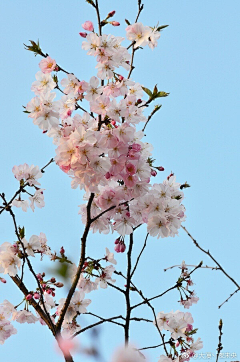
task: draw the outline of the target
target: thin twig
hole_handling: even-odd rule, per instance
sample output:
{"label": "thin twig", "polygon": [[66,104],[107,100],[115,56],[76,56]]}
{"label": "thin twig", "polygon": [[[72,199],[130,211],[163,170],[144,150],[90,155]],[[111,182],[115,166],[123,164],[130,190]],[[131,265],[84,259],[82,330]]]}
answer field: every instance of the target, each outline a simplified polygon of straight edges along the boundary
{"label": "thin twig", "polygon": [[135,265],[131,274],[131,279],[136,269],[139,262],[141,256],[146,246],[148,235],[149,237],[149,233],[147,233],[143,247],[138,257]]}
{"label": "thin twig", "polygon": [[124,327],[124,325],[120,323],[113,321],[116,319],[123,319],[123,317],[121,315],[105,319],[98,316],[92,313],[86,313],[92,315],[101,319],[101,320],[82,329],[74,334],[71,338],[72,339],[78,335],[86,331],[87,330],[92,328],[96,326],[106,322],[110,322],[121,326]]}
{"label": "thin twig", "polygon": [[[174,265],[170,267],[164,269],[164,273],[165,272],[168,270],[178,267],[180,270],[182,266],[180,265]],[[215,270],[220,270],[220,268],[218,267],[213,267],[209,266],[205,265],[207,266],[202,266],[199,268],[205,268]],[[196,267],[196,265],[193,265],[185,264],[186,267]]]}
{"label": "thin twig", "polygon": [[212,255],[208,249],[208,251],[202,248],[198,243],[192,236],[185,227],[181,225],[181,226],[183,229],[188,235],[192,240],[196,247],[198,248],[207,255],[216,263],[220,270],[224,273],[226,277],[232,281],[239,290],[240,288],[240,287],[238,283],[229,275],[217,261]]}
{"label": "thin twig", "polygon": [[228,302],[228,301],[233,295],[239,291],[239,289],[237,289],[232,293],[231,293],[229,297],[220,305],[218,306],[219,310],[222,306],[223,305],[227,302]]}
{"label": "thin twig", "polygon": [[148,117],[147,121],[144,126],[142,130],[142,132],[144,132],[147,125],[151,119],[154,114],[162,107],[160,106],[156,106]]}

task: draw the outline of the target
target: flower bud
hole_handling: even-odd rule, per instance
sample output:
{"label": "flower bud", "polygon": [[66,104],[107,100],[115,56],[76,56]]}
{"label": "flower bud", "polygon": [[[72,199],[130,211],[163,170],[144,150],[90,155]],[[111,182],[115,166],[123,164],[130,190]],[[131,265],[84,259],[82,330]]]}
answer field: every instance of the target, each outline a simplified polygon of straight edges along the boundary
{"label": "flower bud", "polygon": [[51,295],[52,294],[52,290],[50,289],[49,289],[45,292],[47,292],[47,294]]}
{"label": "flower bud", "polygon": [[120,244],[116,244],[114,248],[114,249],[118,254],[120,251]]}
{"label": "flower bud", "polygon": [[125,78],[123,76],[119,75],[119,80],[121,81]]}
{"label": "flower bud", "polygon": [[2,283],[6,283],[6,280],[4,278],[0,278],[0,280]]}
{"label": "flower bud", "polygon": [[155,168],[160,171],[164,171],[164,167],[160,166]]}
{"label": "flower bud", "polygon": [[51,283],[55,283],[56,281],[56,280],[53,276],[50,280]]}
{"label": "flower bud", "polygon": [[126,248],[126,246],[123,242],[121,245],[120,243],[120,251],[121,253],[125,252]]}
{"label": "flower bud", "polygon": [[24,298],[28,301],[31,300],[33,296],[31,295],[33,294],[29,294]]}
{"label": "flower bud", "polygon": [[109,18],[114,16],[116,12],[114,9],[113,11],[109,12],[107,16]]}
{"label": "flower bud", "polygon": [[33,293],[35,294],[33,295],[34,299],[40,299],[40,297],[39,293],[35,292],[37,293]]}
{"label": "flower bud", "polygon": [[88,37],[87,36],[87,33],[83,32],[79,32],[79,35],[84,38]]}
{"label": "flower bud", "polygon": [[109,23],[112,25],[115,26],[120,26],[120,23],[116,21],[113,21]]}
{"label": "flower bud", "polygon": [[54,69],[54,71],[58,72],[59,70],[59,68],[57,64]]}
{"label": "flower bud", "polygon": [[155,170],[151,169],[151,176],[155,177],[157,174],[157,172]]}
{"label": "flower bud", "polygon": [[65,252],[65,248],[64,250],[63,245],[60,250],[60,254],[64,254]]}
{"label": "flower bud", "polygon": [[180,344],[178,340],[175,344],[176,349],[178,346],[179,348],[179,344]]}
{"label": "flower bud", "polygon": [[60,288],[64,286],[64,284],[60,282],[58,282],[54,284],[56,287]]}
{"label": "flower bud", "polygon": [[45,277],[45,272],[43,272],[42,275],[42,277]]}
{"label": "flower bud", "polygon": [[92,22],[90,21],[85,21],[83,25],[82,23],[82,28],[85,30],[89,31],[93,31],[94,27]]}

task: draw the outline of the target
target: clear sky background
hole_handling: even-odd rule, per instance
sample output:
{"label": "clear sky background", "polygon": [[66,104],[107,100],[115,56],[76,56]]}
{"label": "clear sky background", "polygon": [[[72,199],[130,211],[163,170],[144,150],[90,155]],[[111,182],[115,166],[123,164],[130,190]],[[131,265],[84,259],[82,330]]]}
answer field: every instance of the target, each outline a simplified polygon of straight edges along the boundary
{"label": "clear sky background", "polygon": [[[240,58],[239,39],[240,27],[239,22],[240,4],[238,0],[221,1],[178,0],[166,1],[147,0],[140,20],[144,25],[169,24],[168,28],[163,31],[157,48],[153,51],[147,48],[137,53],[132,79],[151,89],[157,82],[159,89],[170,93],[169,97],[162,100],[162,108],[147,127],[147,140],[154,145],[153,157],[166,169],[156,177],[156,182],[161,182],[173,170],[179,182],[188,181],[192,188],[186,190],[184,204],[186,208],[187,219],[184,225],[204,248],[209,250],[232,277],[239,282],[239,237],[240,233],[239,212],[239,85],[240,81],[239,68]],[[96,61],[81,49],[82,40],[78,34],[84,21],[92,20],[97,27],[95,11],[84,0],[60,1],[13,0],[0,2],[1,54],[1,132],[0,136],[1,160],[0,190],[9,199],[19,186],[11,171],[13,166],[25,163],[43,166],[56,154],[51,139],[42,134],[22,110],[34,95],[30,89],[41,59],[24,50],[23,43],[39,39],[42,49],[55,59],[59,65],[73,73],[80,79],[88,81],[92,75],[96,75]],[[221,272],[202,269],[194,273],[195,291],[201,300],[189,310],[185,310],[178,304],[179,296],[176,290],[154,302],[155,312],[177,310],[190,311],[194,319],[194,327],[199,328],[197,336],[202,338],[205,347],[199,352],[216,354],[219,318],[223,319],[223,352],[237,353],[235,360],[240,360],[239,331],[239,293],[219,310],[218,306],[237,288]],[[42,187],[46,189],[45,194],[46,208],[25,213],[16,209],[17,223],[25,226],[27,240],[33,234],[45,233],[53,250],[58,250],[64,244],[68,257],[77,263],[79,251],[79,242],[83,229],[78,213],[82,192],[70,189],[70,179],[53,164],[49,167],[41,180]],[[163,269],[186,260],[187,264],[198,264],[202,259],[205,264],[215,266],[213,262],[196,248],[184,231],[180,230],[179,237],[164,239],[149,238],[146,252],[142,259],[134,281],[147,297],[151,297],[174,285],[180,273],[175,269],[164,273]],[[62,357],[55,354],[52,337],[47,328],[39,325],[21,325],[16,323],[18,334],[8,339],[0,349],[0,360],[5,362],[42,361],[63,361]],[[125,299],[109,288],[87,295],[93,300],[89,310],[105,317],[125,313]],[[105,27],[103,32],[125,36],[125,17],[133,23],[137,10],[137,0],[121,1],[100,0],[101,14],[105,15],[114,8],[117,12],[114,19],[121,22],[121,28]],[[105,324],[101,327],[100,346],[105,360],[109,360],[113,350],[124,341],[123,331],[114,326]],[[131,339],[139,348],[160,343],[157,332],[152,325],[142,322],[133,324]],[[104,254],[106,245],[112,252],[115,235],[102,236],[90,234],[87,254],[98,258]],[[7,285],[0,284],[0,302],[6,299],[17,305],[22,297],[9,278]],[[0,219],[1,243],[16,239],[9,215],[5,213]],[[136,257],[143,244],[146,231],[144,227],[136,235],[134,256]],[[159,348],[149,351],[147,356],[155,362],[163,351]],[[151,312],[145,307],[138,310],[136,315],[152,319]],[[117,255],[118,269],[124,268],[126,254]],[[82,315],[79,322],[83,326],[94,320]],[[36,262],[36,271],[46,271],[45,264]],[[81,336],[79,340],[82,345],[89,343],[89,339]],[[29,288],[34,285],[31,278],[26,278]],[[83,361],[83,356],[76,356],[75,361]]]}

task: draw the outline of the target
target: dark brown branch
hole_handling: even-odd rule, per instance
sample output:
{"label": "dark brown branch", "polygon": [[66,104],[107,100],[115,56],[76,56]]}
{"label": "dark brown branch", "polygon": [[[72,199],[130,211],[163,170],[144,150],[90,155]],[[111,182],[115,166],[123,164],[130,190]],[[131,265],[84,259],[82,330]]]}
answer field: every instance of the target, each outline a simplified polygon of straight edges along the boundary
{"label": "dark brown branch", "polygon": [[210,257],[216,264],[219,268],[225,275],[225,276],[233,282],[238,289],[239,291],[240,287],[239,284],[229,275],[217,261],[212,255],[208,249],[208,251],[202,248],[198,243],[192,236],[184,226],[181,226],[185,232],[186,232],[193,242],[195,246],[199,249],[204,253]]}
{"label": "dark brown branch", "polygon": [[135,265],[131,274],[131,278],[132,278],[135,271],[139,262],[141,256],[146,246],[148,235],[149,237],[149,233],[147,233],[143,247],[138,257]]}
{"label": "dark brown branch", "polygon": [[144,132],[147,125],[151,119],[154,114],[162,107],[160,106],[156,106],[148,117],[147,121],[144,126],[142,130]]}
{"label": "dark brown branch", "polygon": [[165,344],[171,343],[169,341],[167,342],[165,342],[161,344],[153,346],[145,347],[138,349],[139,350],[144,350],[148,349],[155,348],[162,346]]}
{"label": "dark brown branch", "polygon": [[[54,331],[50,322],[46,315],[38,303],[32,298],[32,299],[28,301],[29,304],[33,306],[33,307],[40,316],[48,326],[51,331],[53,331],[52,332],[54,336]],[[26,297],[29,293],[29,292],[25,285],[21,280],[17,274],[15,277],[11,276],[11,278],[13,281],[18,287],[24,295]]]}
{"label": "dark brown branch", "polygon": [[74,334],[71,338],[72,339],[78,335],[86,331],[87,330],[92,328],[98,325],[102,324],[106,322],[110,322],[122,326],[120,327],[124,327],[124,325],[120,323],[113,321],[116,319],[124,319],[121,315],[109,318],[102,318],[92,313],[86,313],[92,315],[99,318],[101,320],[82,329]]}
{"label": "dark brown branch", "polygon": [[133,198],[128,201],[125,201],[117,205],[114,205],[103,211],[95,217],[91,219],[91,221],[92,223],[102,216],[103,215],[109,211],[110,211],[117,207],[117,206],[121,206],[128,203],[129,202],[135,199]]}
{"label": "dark brown branch", "polygon": [[88,201],[87,208],[87,219],[85,229],[83,235],[81,239],[81,254],[79,263],[76,274],[74,278],[66,299],[62,309],[61,310],[59,318],[57,323],[56,326],[57,331],[60,331],[64,318],[70,303],[72,297],[74,293],[77,286],[85,259],[87,237],[90,229],[91,223],[91,207],[94,197],[94,193],[91,193],[91,194]]}
{"label": "dark brown branch", "polygon": [[222,330],[223,325],[222,320],[223,319],[220,319],[219,324],[219,341],[218,346],[216,350],[217,350],[216,362],[218,362],[219,355],[221,351],[223,348],[221,341],[222,335],[223,335]]}
{"label": "dark brown branch", "polygon": [[236,290],[232,293],[230,295],[222,304],[218,306],[219,310],[222,306],[223,305],[227,302],[228,302],[229,299],[240,290],[238,289]]}
{"label": "dark brown branch", "polygon": [[[170,291],[176,289],[177,287],[178,289],[180,285],[178,281],[175,285],[167,289],[167,290],[160,294],[156,296],[149,298],[144,299],[144,301],[137,304],[131,307],[132,310],[144,304],[145,304],[150,301],[161,297]],[[190,272],[186,278],[182,278],[182,282],[181,283],[186,280],[189,276],[190,275],[196,270],[201,267],[202,263],[201,261],[198,266],[197,266]]]}
{"label": "dark brown branch", "polygon": [[131,262],[133,243],[133,233],[130,234],[129,243],[129,247],[127,255],[127,281],[125,294],[126,304],[126,313],[125,332],[125,344],[127,347],[129,340],[129,334],[130,320],[131,312],[130,295],[131,275]]}

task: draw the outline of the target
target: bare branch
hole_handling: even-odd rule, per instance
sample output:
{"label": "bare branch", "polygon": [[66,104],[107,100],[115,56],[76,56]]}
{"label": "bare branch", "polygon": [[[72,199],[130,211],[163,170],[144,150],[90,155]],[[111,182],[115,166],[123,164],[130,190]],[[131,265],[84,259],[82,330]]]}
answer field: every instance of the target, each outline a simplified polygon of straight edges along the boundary
{"label": "bare branch", "polygon": [[138,257],[135,265],[131,274],[131,279],[136,269],[139,262],[141,256],[146,246],[147,239],[149,235],[149,233],[147,233],[143,247]]}
{"label": "bare branch", "polygon": [[202,248],[198,243],[192,236],[185,227],[181,225],[181,226],[183,229],[188,235],[192,240],[195,246],[200,249],[200,250],[211,258],[217,265],[220,270],[224,273],[226,277],[232,281],[238,289],[239,291],[240,287],[239,284],[229,275],[217,261],[212,255],[208,249],[208,251]]}
{"label": "bare branch", "polygon": [[222,332],[223,322],[222,324],[222,319],[220,319],[219,324],[219,341],[218,346],[216,350],[217,350],[216,362],[218,362],[220,352],[223,348],[221,341],[222,335],[223,333]]}

